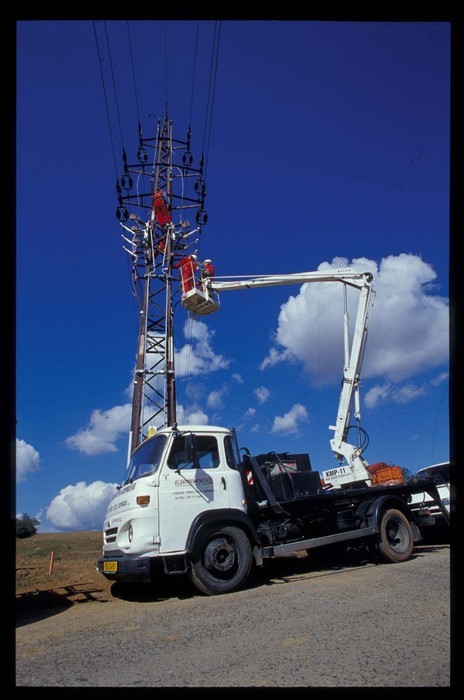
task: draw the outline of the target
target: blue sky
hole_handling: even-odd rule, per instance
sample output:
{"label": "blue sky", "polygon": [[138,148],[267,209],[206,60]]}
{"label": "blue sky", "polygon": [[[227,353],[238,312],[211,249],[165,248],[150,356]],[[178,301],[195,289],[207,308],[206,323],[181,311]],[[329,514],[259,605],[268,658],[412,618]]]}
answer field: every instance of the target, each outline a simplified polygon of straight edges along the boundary
{"label": "blue sky", "polygon": [[[446,22],[300,22],[296,21],[222,21],[206,184],[208,221],[202,232],[200,258],[212,257],[218,275],[289,273],[348,265],[373,271],[376,297],[362,376],[362,425],[369,435],[366,461],[398,464],[410,470],[449,459],[448,364],[450,101],[450,25]],[[133,21],[129,23],[135,74],[134,82],[126,21],[18,21],[17,26],[16,402],[16,511],[40,518],[42,531],[99,529],[114,484],[121,480],[126,462],[130,407],[130,388],[137,344],[138,314],[130,288],[129,268],[116,215],[115,168],[94,30],[102,56],[117,169],[121,167],[121,135],[127,153],[136,154],[138,113],[147,137],[167,108],[177,138],[184,140],[191,116],[192,150],[196,158],[203,147],[214,21],[200,21],[194,94],[191,101],[196,21]],[[314,470],[337,466],[330,449],[342,373],[340,300],[327,288],[308,286],[222,293],[220,312],[198,321],[176,311],[177,395],[179,416],[237,428],[240,443],[255,453],[273,451],[309,452]],[[117,105],[109,70],[111,63],[115,78]],[[189,347],[189,372],[181,362]],[[105,30],[111,47],[110,65]]]}

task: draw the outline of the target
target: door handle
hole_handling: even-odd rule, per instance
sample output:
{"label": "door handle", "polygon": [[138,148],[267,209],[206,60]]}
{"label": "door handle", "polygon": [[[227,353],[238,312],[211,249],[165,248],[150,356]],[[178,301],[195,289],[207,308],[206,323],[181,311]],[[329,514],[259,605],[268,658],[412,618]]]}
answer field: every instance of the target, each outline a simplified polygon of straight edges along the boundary
{"label": "door handle", "polygon": [[221,483],[224,490],[226,490],[226,481],[224,477],[221,477]]}

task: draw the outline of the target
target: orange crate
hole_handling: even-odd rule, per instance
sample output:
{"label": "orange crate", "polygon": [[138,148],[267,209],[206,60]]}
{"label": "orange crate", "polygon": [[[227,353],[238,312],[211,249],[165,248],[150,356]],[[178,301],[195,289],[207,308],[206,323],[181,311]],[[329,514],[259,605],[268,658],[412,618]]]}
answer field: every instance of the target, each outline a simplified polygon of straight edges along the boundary
{"label": "orange crate", "polygon": [[403,483],[404,481],[402,468],[397,466],[391,466],[384,463],[378,463],[369,466],[368,469],[372,476],[372,485],[391,485]]}

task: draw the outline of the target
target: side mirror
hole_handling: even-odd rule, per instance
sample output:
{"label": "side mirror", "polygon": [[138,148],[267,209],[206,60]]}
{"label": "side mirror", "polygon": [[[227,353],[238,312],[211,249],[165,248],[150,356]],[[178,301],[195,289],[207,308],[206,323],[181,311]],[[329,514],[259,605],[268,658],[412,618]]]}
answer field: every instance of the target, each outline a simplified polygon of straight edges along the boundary
{"label": "side mirror", "polygon": [[196,435],[192,433],[188,433],[184,438],[185,442],[185,457],[187,462],[191,462],[193,464],[197,464],[197,454]]}

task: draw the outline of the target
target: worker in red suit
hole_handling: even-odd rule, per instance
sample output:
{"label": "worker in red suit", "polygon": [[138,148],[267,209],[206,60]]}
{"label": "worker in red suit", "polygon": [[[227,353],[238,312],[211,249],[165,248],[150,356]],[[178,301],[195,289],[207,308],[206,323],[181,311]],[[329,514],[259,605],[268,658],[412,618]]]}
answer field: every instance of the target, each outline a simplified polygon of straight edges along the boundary
{"label": "worker in red suit", "polygon": [[162,190],[158,190],[153,196],[152,203],[157,223],[162,227],[171,222],[171,217],[169,209],[169,201],[168,196],[166,192]]}
{"label": "worker in red suit", "polygon": [[159,252],[163,255],[164,255],[166,244],[166,238],[164,237],[160,239],[159,240],[159,241],[155,247],[155,254],[156,256]]}
{"label": "worker in red suit", "polygon": [[201,278],[201,283],[199,286],[203,292],[205,288],[204,284],[206,280],[214,277],[215,272],[213,264],[210,259],[205,259],[202,265]]}
{"label": "worker in red suit", "polygon": [[164,255],[166,243],[166,225],[171,223],[171,217],[169,209],[169,199],[167,194],[164,190],[159,190],[153,194],[152,204],[157,224],[162,228],[162,233],[155,242],[154,252],[155,256],[159,254]]}
{"label": "worker in red suit", "polygon": [[192,255],[184,257],[176,263],[173,267],[179,269],[181,274],[182,292],[185,294],[195,287],[195,272],[199,265],[196,254],[192,254]]}
{"label": "worker in red suit", "polygon": [[210,259],[206,259],[203,263],[202,278],[210,278],[214,277],[215,271],[212,261]]}

